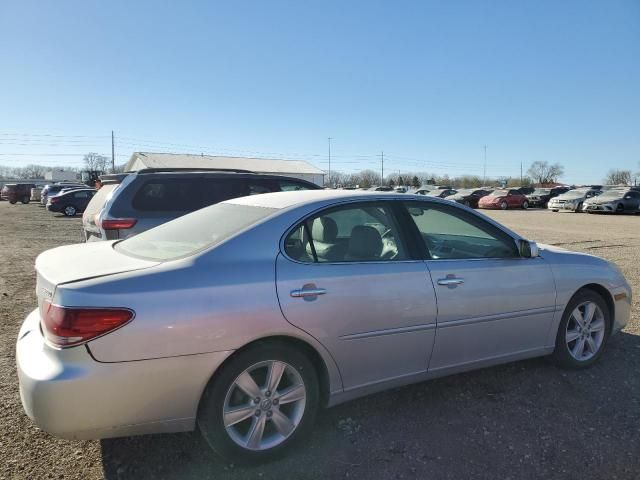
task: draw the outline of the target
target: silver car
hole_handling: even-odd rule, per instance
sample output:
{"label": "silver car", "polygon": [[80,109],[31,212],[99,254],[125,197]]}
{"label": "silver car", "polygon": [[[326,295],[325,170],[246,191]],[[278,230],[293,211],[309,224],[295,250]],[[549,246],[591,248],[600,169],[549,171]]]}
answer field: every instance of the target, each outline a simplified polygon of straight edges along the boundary
{"label": "silver car", "polygon": [[437,198],[403,194],[321,190],[275,193],[233,199],[192,213],[126,240],[65,246],[42,253],[36,260],[38,308],[25,319],[17,340],[17,365],[22,403],[27,414],[44,430],[64,438],[89,439],[199,429],[216,453],[234,460],[261,461],[283,452],[310,431],[318,409],[389,388],[482,367],[549,354],[562,367],[587,368],[601,357],[609,336],[623,328],[629,319],[632,290],[617,267],[601,258],[534,244],[470,208]]}
{"label": "silver car", "polygon": [[624,213],[628,212],[632,213],[636,213],[640,211],[640,192],[634,187],[630,188],[614,188],[606,190],[600,195],[585,202],[583,210],[589,213]]}
{"label": "silver car", "polygon": [[589,188],[582,188],[569,191],[556,197],[550,199],[548,203],[548,209],[555,212],[562,211],[569,211],[577,213],[582,212],[585,201],[601,194],[603,191]]}

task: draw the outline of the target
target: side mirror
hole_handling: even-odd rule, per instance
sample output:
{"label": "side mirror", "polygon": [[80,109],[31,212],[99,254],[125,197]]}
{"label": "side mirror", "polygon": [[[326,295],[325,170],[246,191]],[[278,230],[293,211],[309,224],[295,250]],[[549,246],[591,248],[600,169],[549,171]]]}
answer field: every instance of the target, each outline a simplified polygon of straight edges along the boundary
{"label": "side mirror", "polygon": [[539,250],[536,242],[526,240],[522,239],[519,243],[519,249],[520,255],[524,258],[534,258],[539,256]]}

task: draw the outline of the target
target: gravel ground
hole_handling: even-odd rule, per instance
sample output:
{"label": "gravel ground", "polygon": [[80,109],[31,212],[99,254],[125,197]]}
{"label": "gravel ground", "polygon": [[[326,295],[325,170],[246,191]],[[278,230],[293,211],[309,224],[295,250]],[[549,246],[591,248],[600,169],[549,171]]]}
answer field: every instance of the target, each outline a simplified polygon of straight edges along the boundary
{"label": "gravel ground", "polygon": [[[638,478],[640,472],[640,321],[637,292],[632,323],[609,343],[607,352],[598,364],[586,371],[568,372],[557,369],[541,358],[445,378],[369,396],[322,412],[311,439],[285,459],[270,464],[251,468],[223,464],[211,455],[197,433],[152,436],[83,442],[59,440],[39,431],[22,412],[15,369],[15,340],[21,321],[35,305],[33,263],[37,254],[48,248],[80,240],[80,220],[53,216],[37,205],[12,205],[0,201],[0,410],[0,479],[98,479],[232,479],[419,478],[607,479]],[[616,262],[622,269],[636,292],[640,291],[640,216],[601,216],[529,211],[490,212],[491,216],[533,240],[602,256]]]}

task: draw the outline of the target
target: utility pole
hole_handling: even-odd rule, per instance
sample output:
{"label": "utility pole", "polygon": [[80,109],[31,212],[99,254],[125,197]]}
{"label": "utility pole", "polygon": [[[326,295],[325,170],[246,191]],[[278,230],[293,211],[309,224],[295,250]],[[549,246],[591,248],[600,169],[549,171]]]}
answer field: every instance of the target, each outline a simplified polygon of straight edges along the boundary
{"label": "utility pole", "polygon": [[332,137],[328,137],[328,175],[329,187],[331,187],[331,143]]}
{"label": "utility pole", "polygon": [[521,160],[520,165],[520,185],[522,188],[523,184],[523,164]]}
{"label": "utility pole", "polygon": [[483,176],[483,186],[486,186],[486,167],[487,151],[487,147],[488,146],[484,145],[484,157]]}
{"label": "utility pole", "polygon": [[112,173],[115,173],[115,155],[114,136],[114,131],[112,130],[111,134],[112,146],[111,144],[112,150]]}
{"label": "utility pole", "polygon": [[384,182],[384,153],[382,150],[381,155],[381,183],[383,186]]}

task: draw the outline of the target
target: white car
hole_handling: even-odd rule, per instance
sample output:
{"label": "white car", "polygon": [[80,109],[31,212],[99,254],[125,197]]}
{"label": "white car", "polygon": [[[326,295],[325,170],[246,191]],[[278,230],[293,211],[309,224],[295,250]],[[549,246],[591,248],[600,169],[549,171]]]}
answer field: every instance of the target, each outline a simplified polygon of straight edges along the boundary
{"label": "white car", "polygon": [[591,198],[595,197],[601,194],[603,191],[589,188],[582,189],[578,189],[572,190],[553,198],[548,203],[548,209],[555,212],[562,211],[560,210],[575,212],[577,213],[583,211],[584,202]]}

